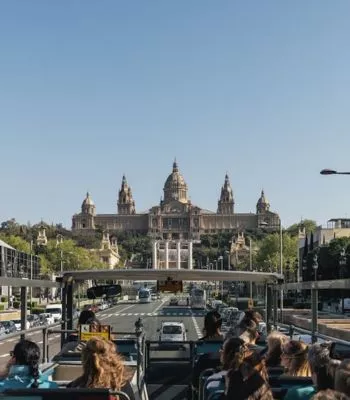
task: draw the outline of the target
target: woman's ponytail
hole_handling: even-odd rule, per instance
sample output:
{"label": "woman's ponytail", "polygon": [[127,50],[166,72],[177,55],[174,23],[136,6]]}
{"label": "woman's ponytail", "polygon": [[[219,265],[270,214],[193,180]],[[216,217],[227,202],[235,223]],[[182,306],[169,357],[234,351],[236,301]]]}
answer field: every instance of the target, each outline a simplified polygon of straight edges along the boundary
{"label": "woman's ponytail", "polygon": [[31,388],[38,388],[39,386],[39,364],[37,360],[34,360],[31,365],[31,374],[34,380],[34,381],[31,386]]}

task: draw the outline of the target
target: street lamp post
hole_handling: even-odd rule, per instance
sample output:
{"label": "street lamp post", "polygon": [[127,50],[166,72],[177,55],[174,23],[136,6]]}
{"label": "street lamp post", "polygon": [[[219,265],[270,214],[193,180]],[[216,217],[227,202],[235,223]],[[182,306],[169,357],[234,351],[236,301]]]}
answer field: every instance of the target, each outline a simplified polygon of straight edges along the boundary
{"label": "street lamp post", "polygon": [[323,175],[350,175],[350,172],[342,172],[344,171],[339,172],[335,170],[329,169],[324,169],[320,171],[320,174]]}
{"label": "street lamp post", "polygon": [[[345,248],[342,248],[340,255],[339,263],[340,269],[340,278],[343,279],[344,279],[345,275],[345,267],[347,263],[347,260]],[[341,306],[342,310],[342,314],[344,314],[344,294],[342,289],[342,301]]]}
{"label": "street lamp post", "polygon": [[[312,341],[314,344],[317,340],[318,316],[318,290],[319,289],[316,288],[312,289]],[[314,270],[314,279],[315,283],[317,281],[318,261],[318,256],[316,253],[313,258],[313,263],[312,267]]]}
{"label": "street lamp post", "polygon": [[[61,277],[63,274],[63,248],[62,250],[63,237],[61,234],[57,234],[56,239],[56,247],[59,248],[60,256],[60,269]],[[62,302],[63,299],[63,290],[61,287],[61,291],[60,296]]]}
{"label": "street lamp post", "polygon": [[[221,264],[221,271],[223,271],[223,258],[225,258],[221,255],[218,259],[220,260]],[[221,281],[221,300],[223,300],[223,281]]]}

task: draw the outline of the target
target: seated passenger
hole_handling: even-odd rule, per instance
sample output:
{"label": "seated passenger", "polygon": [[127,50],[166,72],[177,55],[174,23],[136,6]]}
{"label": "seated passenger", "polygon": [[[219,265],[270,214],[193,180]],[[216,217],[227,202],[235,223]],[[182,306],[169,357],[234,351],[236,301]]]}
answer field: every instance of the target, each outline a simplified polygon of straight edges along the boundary
{"label": "seated passenger", "polygon": [[277,331],[272,331],[267,338],[267,351],[265,359],[267,367],[277,367],[281,365],[282,346],[289,340],[287,336]]}
{"label": "seated passenger", "polygon": [[[87,320],[88,321],[96,319],[95,313],[91,310],[84,310],[80,313],[77,325],[77,329],[79,330],[80,326],[84,324],[87,324]],[[71,334],[70,334],[66,342],[65,343],[73,341],[77,341],[79,338],[79,334],[77,333],[73,333]]]}
{"label": "seated passenger", "polygon": [[[62,354],[70,353],[72,352],[76,353],[80,353],[85,346],[87,342],[78,342],[79,337],[79,333],[76,334],[76,340],[71,340],[64,344],[59,354],[58,353],[58,357]],[[80,323],[81,320],[79,319],[77,327],[78,331],[80,329],[80,325],[85,324],[90,325],[94,325],[98,326],[101,325],[100,321],[94,316],[85,320],[83,321],[85,322]],[[88,313],[91,311],[87,310],[85,311]]]}
{"label": "seated passenger", "polygon": [[256,351],[246,351],[246,346],[242,346],[239,352],[235,354],[235,356],[231,362],[231,367],[225,378],[225,395],[224,399],[229,400],[273,400],[273,396],[267,380],[268,378],[266,367],[263,359]]}
{"label": "seated passenger", "polygon": [[307,358],[308,352],[308,346],[304,342],[295,340],[289,340],[282,348],[281,365],[285,367],[286,371],[285,375],[292,376],[307,377],[311,377],[311,372],[309,363]]}
{"label": "seated passenger", "polygon": [[343,393],[350,397],[350,359],[344,359],[336,369],[335,374],[335,381],[334,386],[335,390]]}
{"label": "seated passenger", "polygon": [[0,381],[0,392],[8,389],[31,388],[56,388],[59,386],[54,382],[49,381],[42,376],[39,370],[40,350],[37,344],[31,341],[25,340],[19,342],[15,345],[14,350],[10,353],[11,357],[8,363],[8,375],[4,380]]}
{"label": "seated passenger", "polygon": [[343,393],[330,389],[326,389],[328,390],[323,390],[319,392],[312,397],[312,400],[350,400],[350,398]]}
{"label": "seated passenger", "polygon": [[221,371],[217,372],[210,376],[207,380],[207,389],[218,389],[220,386],[220,379],[225,376],[230,368],[232,361],[240,352],[244,353],[244,341],[239,338],[228,338],[224,343],[222,349],[220,353]]}
{"label": "seated passenger", "polygon": [[214,310],[215,311],[209,311],[206,315],[204,321],[204,327],[203,331],[204,335],[200,340],[204,341],[211,340],[223,340],[223,336],[221,332],[222,320],[220,313]]}
{"label": "seated passenger", "polygon": [[310,399],[316,391],[330,389],[334,389],[334,378],[330,372],[330,368],[333,363],[339,364],[339,362],[330,358],[330,344],[326,343],[316,343],[309,347],[308,356],[308,361],[310,366],[312,381],[315,386],[310,385],[310,386],[297,387],[289,390],[285,398],[290,400],[299,399]]}
{"label": "seated passenger", "polygon": [[82,357],[83,375],[70,383],[67,387],[76,388],[103,388],[125,392],[130,398],[130,400],[135,400],[135,396],[129,380],[131,378],[131,374],[127,370],[124,364],[122,357],[117,353],[115,343],[96,337],[89,340],[86,345],[82,350]]}

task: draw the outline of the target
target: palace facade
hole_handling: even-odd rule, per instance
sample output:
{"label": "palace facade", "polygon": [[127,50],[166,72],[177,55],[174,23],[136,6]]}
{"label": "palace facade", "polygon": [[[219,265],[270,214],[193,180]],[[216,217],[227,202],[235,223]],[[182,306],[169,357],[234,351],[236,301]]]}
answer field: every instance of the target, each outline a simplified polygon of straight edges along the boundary
{"label": "palace facade", "polygon": [[110,232],[117,231],[123,231],[147,234],[155,239],[170,240],[188,239],[199,240],[201,234],[211,234],[223,232],[241,232],[247,229],[262,228],[272,232],[280,228],[280,219],[278,214],[270,211],[270,204],[265,195],[263,190],[256,204],[256,213],[235,213],[235,203],[232,188],[227,173],[221,191],[216,212],[209,211],[191,203],[188,197],[188,188],[175,160],[171,173],[165,181],[164,190],[164,196],[158,205],[154,206],[146,213],[137,213],[131,188],[124,175],[118,197],[116,214],[97,214],[95,204],[88,192],[82,204],[80,213],[74,215],[72,219],[72,230],[77,233],[87,233],[92,232],[98,227]]}

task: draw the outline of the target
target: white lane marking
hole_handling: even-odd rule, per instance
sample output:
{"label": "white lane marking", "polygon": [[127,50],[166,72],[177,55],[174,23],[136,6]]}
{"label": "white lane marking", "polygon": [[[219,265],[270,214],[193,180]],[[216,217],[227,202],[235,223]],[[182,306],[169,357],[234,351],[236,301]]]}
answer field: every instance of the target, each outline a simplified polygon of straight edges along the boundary
{"label": "white lane marking", "polygon": [[[131,308],[132,307],[133,307],[137,304],[133,304],[131,305],[130,305],[126,307],[119,310],[118,309],[119,315],[123,316],[122,315],[124,314],[119,314]],[[99,319],[102,320],[108,318],[110,317],[108,316],[112,316],[115,314],[108,314],[108,315],[101,318]]]}
{"label": "white lane marking", "polygon": [[16,340],[14,337],[13,339],[9,339],[5,341],[8,342],[12,342],[17,341],[17,337]]}
{"label": "white lane marking", "polygon": [[9,357],[11,356],[8,354],[2,354],[4,355],[0,355],[0,358]]}
{"label": "white lane marking", "polygon": [[43,344],[43,341],[39,341],[39,342],[36,343],[38,344]]}
{"label": "white lane marking", "polygon": [[140,313],[140,316],[144,316],[146,314],[144,313]]}
{"label": "white lane marking", "polygon": [[200,338],[202,335],[201,329],[199,327],[194,315],[192,315],[192,321],[194,325],[198,338]]}
{"label": "white lane marking", "polygon": [[132,315],[137,316],[139,315],[139,313],[135,313]]}
{"label": "white lane marking", "polygon": [[159,306],[154,310],[153,309],[153,314],[157,313],[157,312],[167,301],[168,300],[163,300]]}

